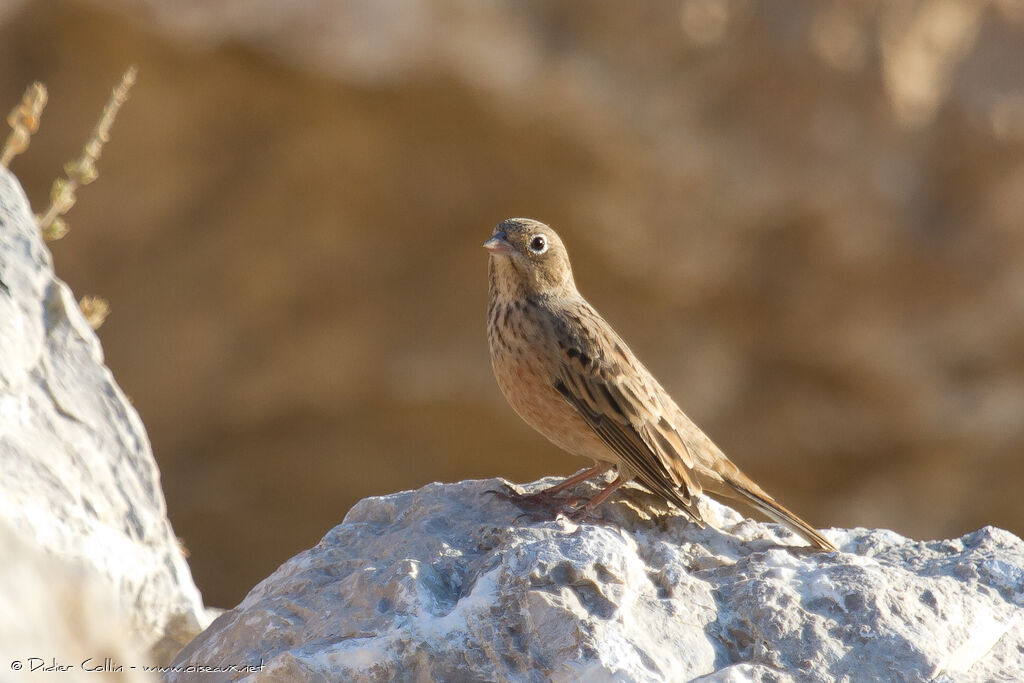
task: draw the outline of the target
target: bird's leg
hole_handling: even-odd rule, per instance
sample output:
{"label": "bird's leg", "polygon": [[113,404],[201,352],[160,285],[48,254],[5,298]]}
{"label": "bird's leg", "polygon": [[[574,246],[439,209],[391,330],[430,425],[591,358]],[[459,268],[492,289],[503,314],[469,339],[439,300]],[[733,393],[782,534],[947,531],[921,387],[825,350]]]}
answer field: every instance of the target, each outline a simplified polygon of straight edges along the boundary
{"label": "bird's leg", "polygon": [[584,504],[567,513],[568,517],[577,521],[590,517],[595,509],[613,493],[629,480],[620,474],[616,478],[602,490]]}
{"label": "bird's leg", "polygon": [[598,464],[565,479],[561,482],[548,488],[536,493],[527,495],[527,497],[551,497],[584,481],[600,475],[611,469],[612,465],[608,464]]}
{"label": "bird's leg", "polygon": [[506,487],[508,490],[504,492],[490,491],[495,494],[517,504],[537,507],[547,505],[554,501],[557,494],[586,480],[602,474],[613,466],[609,464],[596,464],[596,465],[567,478],[557,484],[537,492],[529,494],[519,494]]}

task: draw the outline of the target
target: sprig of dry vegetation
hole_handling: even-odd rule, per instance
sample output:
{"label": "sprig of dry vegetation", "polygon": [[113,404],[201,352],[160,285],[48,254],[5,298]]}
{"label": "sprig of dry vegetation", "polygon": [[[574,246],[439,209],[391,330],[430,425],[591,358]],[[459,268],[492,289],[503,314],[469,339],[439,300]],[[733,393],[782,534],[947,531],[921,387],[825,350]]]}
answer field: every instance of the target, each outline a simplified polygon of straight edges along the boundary
{"label": "sprig of dry vegetation", "polygon": [[110,312],[110,306],[108,300],[95,296],[85,296],[78,302],[79,307],[91,328],[95,330],[102,326]]}
{"label": "sprig of dry vegetation", "polygon": [[68,225],[62,217],[72,208],[76,201],[76,193],[79,187],[93,182],[98,176],[96,163],[100,157],[104,144],[110,140],[109,132],[120,108],[127,99],[129,91],[136,79],[138,69],[132,65],[124,73],[119,84],[114,88],[102,114],[84,148],[80,157],[66,164],[64,168],[66,176],[59,178],[54,182],[50,195],[51,203],[46,211],[36,217],[45,240],[53,241],[64,237],[68,231]]}
{"label": "sprig of dry vegetation", "polygon": [[46,105],[48,97],[46,88],[42,83],[37,81],[28,87],[21,101],[11,112],[7,118],[8,123],[12,129],[0,151],[0,165],[6,168],[16,155],[23,153],[29,146],[31,135],[38,130],[42,112]]}
{"label": "sprig of dry vegetation", "polygon": [[[104,108],[101,116],[84,147],[81,156],[64,165],[65,177],[57,178],[51,190],[51,203],[45,212],[35,217],[46,241],[54,241],[66,235],[69,229],[63,217],[76,202],[76,193],[79,187],[93,182],[98,176],[96,165],[105,143],[109,141],[112,124],[136,80],[138,68],[131,66],[125,72]],[[7,167],[13,158],[27,150],[31,137],[39,128],[41,115],[48,99],[46,87],[41,82],[34,82],[26,91],[21,101],[10,113],[7,120],[12,129],[0,151],[0,165]],[[98,330],[110,313],[109,302],[98,296],[85,296],[78,303],[89,325]]]}

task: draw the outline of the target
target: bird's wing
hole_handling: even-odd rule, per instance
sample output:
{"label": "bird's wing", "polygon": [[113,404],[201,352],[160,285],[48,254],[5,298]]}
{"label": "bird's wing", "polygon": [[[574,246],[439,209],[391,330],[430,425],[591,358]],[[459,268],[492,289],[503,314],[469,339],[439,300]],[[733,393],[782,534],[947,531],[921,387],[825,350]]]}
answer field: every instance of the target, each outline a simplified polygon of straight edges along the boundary
{"label": "bird's wing", "polygon": [[643,485],[664,497],[701,522],[700,513],[694,503],[694,496],[702,491],[692,474],[695,462],[682,437],[669,419],[678,409],[657,382],[605,322],[592,309],[577,316],[569,316],[570,329],[559,334],[560,363],[553,380],[556,389],[581,415],[587,423],[616,454]]}

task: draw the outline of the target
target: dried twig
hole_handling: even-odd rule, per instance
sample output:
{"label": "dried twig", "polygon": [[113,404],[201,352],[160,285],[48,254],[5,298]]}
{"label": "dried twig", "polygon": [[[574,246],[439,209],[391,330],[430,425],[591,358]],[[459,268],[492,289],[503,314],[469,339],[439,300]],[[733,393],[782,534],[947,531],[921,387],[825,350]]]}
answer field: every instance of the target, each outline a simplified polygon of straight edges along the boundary
{"label": "dried twig", "polygon": [[81,156],[65,165],[64,170],[67,178],[59,178],[55,181],[51,190],[51,204],[43,214],[36,216],[46,241],[58,240],[68,233],[68,225],[61,217],[71,209],[76,200],[76,192],[80,186],[91,183],[98,175],[96,163],[100,156],[104,144],[109,141],[109,131],[120,108],[127,98],[130,89],[136,80],[137,68],[132,65],[124,74],[119,84],[114,89],[89,139],[85,145]]}
{"label": "dried twig", "polygon": [[0,151],[0,165],[7,167],[15,156],[23,152],[28,148],[31,136],[38,130],[41,114],[47,102],[47,89],[41,82],[34,82],[27,89],[21,101],[10,113],[7,120],[12,129]]}

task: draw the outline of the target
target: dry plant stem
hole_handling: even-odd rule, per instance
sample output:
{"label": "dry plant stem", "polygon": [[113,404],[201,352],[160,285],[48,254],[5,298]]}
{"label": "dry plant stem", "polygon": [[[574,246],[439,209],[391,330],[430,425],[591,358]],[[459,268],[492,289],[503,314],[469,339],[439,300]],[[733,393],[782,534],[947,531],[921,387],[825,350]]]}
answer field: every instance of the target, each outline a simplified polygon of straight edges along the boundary
{"label": "dry plant stem", "polygon": [[15,156],[22,153],[28,148],[31,136],[38,130],[41,115],[48,99],[46,87],[41,82],[34,82],[26,90],[21,101],[10,113],[7,120],[12,129],[6,140],[0,153],[0,165],[6,168]]}
{"label": "dry plant stem", "polygon": [[67,224],[61,217],[71,209],[76,200],[76,192],[80,186],[91,183],[98,175],[96,163],[100,157],[104,144],[109,141],[110,129],[120,108],[127,99],[129,91],[136,79],[138,69],[132,65],[125,72],[104,108],[103,112],[84,148],[81,156],[65,165],[64,170],[67,178],[57,178],[51,190],[51,203],[47,210],[37,218],[41,230],[48,241],[59,239],[67,234]]}

